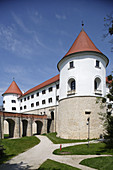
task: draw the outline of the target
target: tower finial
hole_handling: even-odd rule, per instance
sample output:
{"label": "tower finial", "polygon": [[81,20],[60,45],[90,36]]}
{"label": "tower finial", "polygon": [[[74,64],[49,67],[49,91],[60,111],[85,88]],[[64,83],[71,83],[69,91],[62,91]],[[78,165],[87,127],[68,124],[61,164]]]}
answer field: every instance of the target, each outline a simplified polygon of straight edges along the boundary
{"label": "tower finial", "polygon": [[82,31],[83,29],[84,23],[82,19]]}

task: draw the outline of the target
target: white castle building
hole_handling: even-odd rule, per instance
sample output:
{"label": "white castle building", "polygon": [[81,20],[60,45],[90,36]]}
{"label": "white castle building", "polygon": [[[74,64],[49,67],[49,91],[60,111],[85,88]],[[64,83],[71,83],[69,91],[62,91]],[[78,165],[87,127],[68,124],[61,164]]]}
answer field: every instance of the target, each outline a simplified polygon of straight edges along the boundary
{"label": "white castle building", "polygon": [[34,87],[23,94],[17,85],[15,81],[12,82],[8,89],[4,92],[3,97],[3,112],[20,113],[26,114],[43,115],[47,115],[48,122],[47,123],[47,132],[57,132],[57,136],[63,138],[74,139],[84,139],[88,137],[88,132],[87,119],[90,124],[90,138],[99,138],[103,131],[103,127],[100,121],[98,113],[105,112],[105,108],[101,109],[100,107],[100,103],[96,103],[98,97],[102,97],[106,96],[106,68],[109,61],[107,57],[98,49],[96,47],[84,30],[82,29],[78,36],[69,50],[61,60],[59,61],[57,66],[60,73],[54,77],[46,81],[41,84]]}

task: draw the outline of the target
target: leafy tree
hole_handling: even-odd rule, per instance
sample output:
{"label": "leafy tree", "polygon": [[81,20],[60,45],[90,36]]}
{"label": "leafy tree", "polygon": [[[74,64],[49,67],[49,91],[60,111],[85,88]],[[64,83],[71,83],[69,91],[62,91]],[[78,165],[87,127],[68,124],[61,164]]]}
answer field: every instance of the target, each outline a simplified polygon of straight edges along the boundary
{"label": "leafy tree", "polygon": [[106,101],[107,105],[106,113],[102,114],[103,113],[99,114],[103,117],[100,118],[104,121],[104,130],[105,128],[104,134],[104,138],[107,139],[106,142],[107,147],[112,148],[113,148],[113,76],[112,75],[108,76],[109,89],[109,93],[107,95],[107,103],[105,98],[102,99],[102,103],[105,103]]}
{"label": "leafy tree", "polygon": [[113,37],[110,35],[113,35],[113,10],[108,16],[107,14],[105,18],[104,19],[104,23],[105,31],[106,33],[102,36],[105,38],[109,36],[110,36],[109,39],[110,37],[109,44],[110,42],[112,46],[111,49],[112,53],[113,51]]}

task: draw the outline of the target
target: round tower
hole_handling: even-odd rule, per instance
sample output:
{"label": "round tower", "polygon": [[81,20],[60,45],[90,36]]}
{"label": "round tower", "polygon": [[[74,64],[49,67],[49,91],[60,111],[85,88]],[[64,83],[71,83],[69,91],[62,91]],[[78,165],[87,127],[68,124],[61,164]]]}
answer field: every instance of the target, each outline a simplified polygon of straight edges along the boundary
{"label": "round tower", "polygon": [[2,94],[3,96],[3,111],[8,112],[19,112],[19,103],[18,99],[22,94],[22,93],[15,81],[13,81],[7,90]]}
{"label": "round tower", "polygon": [[71,138],[80,139],[84,139],[88,138],[88,128],[90,128],[90,138],[98,138],[102,133],[102,126],[99,117],[98,113],[105,112],[105,108],[101,109],[99,103],[96,103],[98,97],[104,97],[106,93],[106,67],[109,61],[107,57],[98,49],[96,47],[84,30],[82,29],[78,36],[69,50],[63,58],[59,61],[58,65],[58,69],[60,72],[60,86],[59,105],[58,128],[58,136],[64,138],[73,139]]}

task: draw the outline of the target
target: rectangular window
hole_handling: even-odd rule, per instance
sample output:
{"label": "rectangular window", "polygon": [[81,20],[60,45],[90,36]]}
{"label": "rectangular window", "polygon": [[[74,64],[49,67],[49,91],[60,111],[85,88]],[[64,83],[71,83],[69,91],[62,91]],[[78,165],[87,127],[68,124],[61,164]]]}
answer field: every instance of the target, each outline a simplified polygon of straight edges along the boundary
{"label": "rectangular window", "polygon": [[44,100],[42,100],[42,104],[45,104],[47,102]]}
{"label": "rectangular window", "polygon": [[56,101],[59,101],[59,96],[56,96]]}
{"label": "rectangular window", "polygon": [[52,103],[52,98],[49,98],[48,101],[50,103]]}
{"label": "rectangular window", "polygon": [[25,104],[24,109],[26,109],[27,108]]}
{"label": "rectangular window", "polygon": [[37,96],[39,96],[39,92],[37,92]]}
{"label": "rectangular window", "polygon": [[69,68],[74,68],[74,62],[72,60],[69,64]]}
{"label": "rectangular window", "polygon": [[34,103],[31,103],[31,107],[34,107]]}
{"label": "rectangular window", "polygon": [[20,101],[22,102],[22,98]]}
{"label": "rectangular window", "polygon": [[34,94],[33,95],[32,93],[31,98],[34,98]]}
{"label": "rectangular window", "polygon": [[16,100],[11,100],[12,103],[16,103]]}
{"label": "rectangular window", "polygon": [[39,106],[39,102],[36,102],[36,106]]}
{"label": "rectangular window", "polygon": [[96,67],[100,67],[100,61],[96,60]]}
{"label": "rectangular window", "polygon": [[53,87],[50,87],[49,90],[50,93],[53,89]]}
{"label": "rectangular window", "polygon": [[85,111],[85,114],[91,114],[91,112],[89,111]]}
{"label": "rectangular window", "polygon": [[3,104],[5,104],[5,100],[4,99]]}
{"label": "rectangular window", "polygon": [[22,106],[21,105],[20,110],[22,110]]}
{"label": "rectangular window", "polygon": [[45,94],[46,92],[46,90],[44,90],[43,89],[42,94]]}
{"label": "rectangular window", "polygon": [[12,107],[12,110],[16,110],[16,107]]}
{"label": "rectangular window", "polygon": [[59,89],[59,84],[57,84],[56,87],[56,89]]}
{"label": "rectangular window", "polygon": [[28,96],[27,99],[28,101],[30,98],[30,96]]}
{"label": "rectangular window", "polygon": [[24,98],[24,101],[26,101],[26,98]]}

